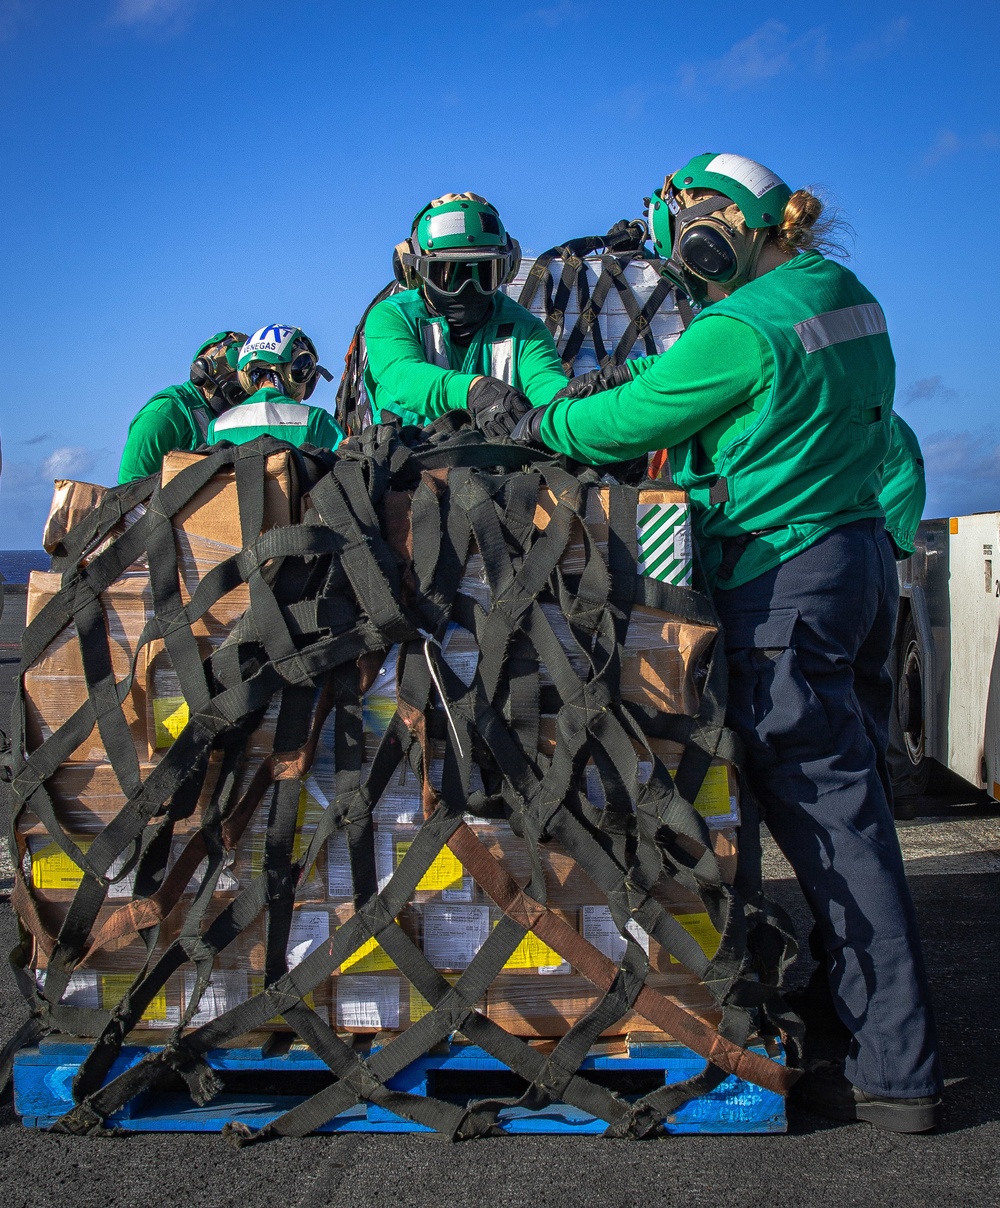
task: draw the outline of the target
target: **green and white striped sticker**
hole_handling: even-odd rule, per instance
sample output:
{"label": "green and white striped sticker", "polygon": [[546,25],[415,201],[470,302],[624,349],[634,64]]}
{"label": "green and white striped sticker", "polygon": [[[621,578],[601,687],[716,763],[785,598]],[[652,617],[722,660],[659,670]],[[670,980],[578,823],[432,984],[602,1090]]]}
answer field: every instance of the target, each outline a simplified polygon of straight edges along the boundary
{"label": "green and white striped sticker", "polygon": [[692,547],[689,505],[672,503],[641,504],[637,505],[638,574],[674,585],[688,587],[692,580]]}

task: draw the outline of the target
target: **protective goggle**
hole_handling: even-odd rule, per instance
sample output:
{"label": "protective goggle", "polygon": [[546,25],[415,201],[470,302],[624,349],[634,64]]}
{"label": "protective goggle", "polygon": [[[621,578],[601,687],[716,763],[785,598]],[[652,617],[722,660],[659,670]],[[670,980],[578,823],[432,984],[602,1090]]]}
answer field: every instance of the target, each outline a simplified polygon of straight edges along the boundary
{"label": "protective goggle", "polygon": [[418,275],[434,289],[443,294],[456,295],[469,284],[480,293],[486,295],[495,293],[505,281],[510,271],[511,261],[509,256],[474,259],[450,260],[437,257],[414,256],[412,264]]}
{"label": "protective goggle", "polygon": [[316,374],[318,363],[317,358],[310,352],[304,351],[297,354],[288,365],[287,370],[289,379],[296,384],[304,384],[309,382]]}

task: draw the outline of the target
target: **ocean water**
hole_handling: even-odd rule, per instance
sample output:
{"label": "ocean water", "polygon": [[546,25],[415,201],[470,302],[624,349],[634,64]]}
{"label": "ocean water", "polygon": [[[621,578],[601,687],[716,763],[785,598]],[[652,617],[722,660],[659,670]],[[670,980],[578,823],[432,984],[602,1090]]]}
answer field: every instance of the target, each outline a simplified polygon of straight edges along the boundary
{"label": "ocean water", "polygon": [[0,550],[0,572],[6,582],[14,584],[27,584],[29,572],[33,570],[48,570],[50,566],[50,557],[42,550]]}

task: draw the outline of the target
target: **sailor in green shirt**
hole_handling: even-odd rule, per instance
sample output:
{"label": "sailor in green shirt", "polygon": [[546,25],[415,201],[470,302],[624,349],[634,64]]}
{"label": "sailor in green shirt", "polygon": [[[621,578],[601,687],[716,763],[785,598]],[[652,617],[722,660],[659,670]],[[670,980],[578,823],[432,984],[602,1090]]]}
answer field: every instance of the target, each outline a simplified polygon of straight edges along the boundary
{"label": "sailor in green shirt", "polygon": [[126,483],[159,472],[165,454],[175,450],[191,451],[205,442],[211,419],[246,397],[236,378],[237,353],[247,338],[243,332],[226,331],[218,333],[202,344],[195,354],[188,381],[162,390],[150,399],[132,421],[120,463],[119,483]]}
{"label": "sailor in green shirt", "polygon": [[365,385],[376,421],[396,415],[403,424],[425,425],[451,410],[468,408],[480,430],[493,437],[507,436],[517,418],[534,406],[548,403],[567,383],[552,335],[541,321],[502,292],[500,287],[515,276],[520,260],[520,247],[507,233],[495,208],[475,193],[449,194],[430,203],[414,217],[410,238],[397,246],[393,262],[398,281],[408,288],[373,306],[365,323],[366,370]]}
{"label": "sailor in green shirt", "polygon": [[512,437],[598,465],[667,447],[675,484],[690,493],[696,545],[723,624],[729,677],[726,723],[740,736],[746,754],[741,773],[753,792],[742,817],[739,891],[759,892],[754,802],[796,874],[815,921],[815,949],[846,1037],[843,1067],[805,1073],[792,1094],[803,1108],[838,1119],[861,1120],[902,1133],[934,1128],[942,1083],[926,973],[893,819],[886,753],[893,684],[886,668],[895,626],[899,585],[879,497],[889,444],[895,368],[884,312],[852,272],[820,254],[822,203],[805,190],[793,192],[764,166],[741,155],[706,153],[667,178],[651,198],[650,231],[665,274],[703,308],[680,339],[660,356],[583,376],[547,407],[521,417]]}
{"label": "sailor in green shirt", "polygon": [[916,434],[894,411],[891,416],[890,445],[881,472],[882,485],[879,498],[886,515],[886,528],[898,561],[910,557],[915,551],[916,534],[926,500],[926,487],[923,455]]}
{"label": "sailor in green shirt", "polygon": [[285,325],[272,325],[261,329],[248,339],[238,354],[239,382],[248,395],[242,403],[212,421],[208,430],[207,443],[214,444],[223,441],[241,445],[265,434],[298,446],[306,445],[334,450],[343,438],[342,430],[326,409],[306,404],[321,376],[330,379],[330,373],[320,365],[315,345],[299,328]]}

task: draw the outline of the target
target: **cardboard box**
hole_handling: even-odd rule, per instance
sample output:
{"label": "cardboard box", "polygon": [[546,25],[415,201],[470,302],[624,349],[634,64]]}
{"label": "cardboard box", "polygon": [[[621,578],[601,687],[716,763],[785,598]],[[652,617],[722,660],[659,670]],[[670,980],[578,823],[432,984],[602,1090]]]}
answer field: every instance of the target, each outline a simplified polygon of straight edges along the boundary
{"label": "cardboard box", "polygon": [[[529,1038],[562,1037],[598,1004],[603,996],[587,979],[575,974],[563,977],[529,979],[507,975],[497,978],[487,991],[486,1016],[514,1035]],[[685,979],[669,974],[650,973],[646,984],[716,1026],[722,1016],[710,994],[697,980],[689,976]],[[634,1030],[653,1031],[653,1024],[632,1010],[600,1035],[607,1037],[622,1035]]]}
{"label": "cardboard box", "polygon": [[[88,691],[75,622],[70,622],[24,674],[26,725],[28,750],[34,750],[64,724],[88,698]],[[101,599],[106,621],[113,672],[119,680],[127,675],[151,606],[146,578],[142,574],[122,578]],[[26,617],[29,625],[60,589],[61,576],[48,572],[32,571],[29,580]],[[144,686],[140,675],[135,680],[123,706],[126,721],[133,733],[141,759],[145,754],[144,715]],[[100,762],[106,758],[97,726],[69,757],[70,761]]]}
{"label": "cardboard box", "polygon": [[[332,1006],[331,1017],[335,1030],[356,1033],[373,1033],[384,1030],[401,1031],[413,1025],[431,1011],[431,1005],[406,978],[396,972],[384,971],[365,974],[346,974],[335,977],[330,983]],[[475,1008],[485,1013],[485,997]],[[445,978],[453,984],[458,980],[454,975]]]}
{"label": "cardboard box", "polygon": [[[174,518],[174,526],[191,538],[199,538],[239,550],[243,544],[235,471],[227,470],[216,474]],[[298,522],[298,487],[293,460],[286,451],[268,455],[264,478],[264,519],[261,531]],[[165,487],[183,470],[204,458],[207,454],[174,450],[164,458],[160,480]]]}
{"label": "cardboard box", "polygon": [[105,486],[72,480],[55,480],[53,498],[43,531],[42,546],[48,554],[56,554],[66,535],[99,505],[107,491]]}

